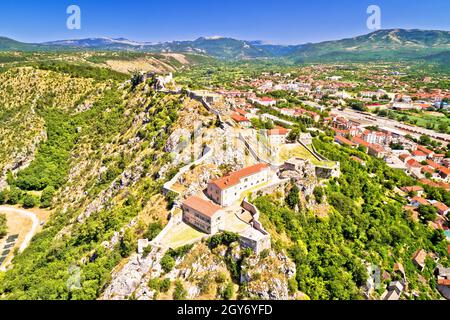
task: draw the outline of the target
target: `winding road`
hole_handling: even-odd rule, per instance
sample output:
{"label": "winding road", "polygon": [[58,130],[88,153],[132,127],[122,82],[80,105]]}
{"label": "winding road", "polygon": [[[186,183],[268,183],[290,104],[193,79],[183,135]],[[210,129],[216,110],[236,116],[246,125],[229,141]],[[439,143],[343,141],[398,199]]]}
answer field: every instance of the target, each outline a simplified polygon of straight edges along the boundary
{"label": "winding road", "polygon": [[25,210],[7,206],[0,206],[0,212],[7,213],[15,214],[25,216],[30,219],[32,220],[32,226],[30,231],[28,232],[19,248],[19,252],[21,253],[27,248],[33,237],[36,233],[40,223],[38,217],[32,212]]}

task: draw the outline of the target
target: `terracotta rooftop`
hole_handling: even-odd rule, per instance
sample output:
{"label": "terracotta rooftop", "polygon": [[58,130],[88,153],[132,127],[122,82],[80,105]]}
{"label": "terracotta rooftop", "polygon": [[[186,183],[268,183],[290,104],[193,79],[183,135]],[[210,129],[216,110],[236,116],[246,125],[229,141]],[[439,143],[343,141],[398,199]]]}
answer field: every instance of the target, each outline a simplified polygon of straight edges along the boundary
{"label": "terracotta rooftop", "polygon": [[287,135],[289,132],[289,130],[285,128],[281,127],[277,127],[277,128],[270,130],[269,129],[267,133],[269,136],[278,135]]}
{"label": "terracotta rooftop", "polygon": [[419,192],[425,190],[422,187],[418,186],[412,186],[408,187],[405,187],[401,188],[401,190],[408,193],[409,192]]}
{"label": "terracotta rooftop", "polygon": [[423,249],[421,249],[417,251],[416,252],[413,256],[413,261],[415,261],[418,265],[423,266],[425,265],[425,261],[427,254]]}
{"label": "terracotta rooftop", "polygon": [[449,210],[449,208],[444,204],[440,202],[437,202],[432,205],[439,210],[441,212],[445,212]]}
{"label": "terracotta rooftop", "polygon": [[413,198],[412,197],[412,201],[414,201],[422,205],[429,205],[429,202],[425,199],[417,196]]}
{"label": "terracotta rooftop", "polygon": [[239,114],[235,113],[233,114],[232,115],[232,119],[237,122],[248,122],[249,120],[245,117]]}
{"label": "terracotta rooftop", "polygon": [[219,189],[224,190],[236,185],[239,184],[241,179],[255,174],[260,172],[265,169],[269,168],[268,164],[260,163],[253,166],[245,168],[239,171],[230,174],[221,178],[212,181],[209,183],[215,184]]}
{"label": "terracotta rooftop", "polygon": [[342,136],[335,136],[335,140],[343,144],[351,146],[354,146],[357,145],[353,142]]}
{"label": "terracotta rooftop", "polygon": [[417,150],[418,150],[428,155],[432,154],[434,152],[432,151],[427,148],[423,146],[419,146],[421,145],[417,146]]}
{"label": "terracotta rooftop", "polygon": [[197,196],[193,196],[183,201],[183,206],[186,206],[195,210],[211,218],[219,211],[223,208],[215,204],[210,201],[205,200]]}

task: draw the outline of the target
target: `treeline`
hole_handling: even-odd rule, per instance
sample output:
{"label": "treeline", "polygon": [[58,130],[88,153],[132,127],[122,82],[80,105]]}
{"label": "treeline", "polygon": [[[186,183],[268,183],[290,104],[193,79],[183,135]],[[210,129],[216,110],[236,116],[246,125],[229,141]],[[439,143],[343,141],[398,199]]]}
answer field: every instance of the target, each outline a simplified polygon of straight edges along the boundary
{"label": "treeline", "polygon": [[38,69],[63,73],[69,75],[73,77],[86,78],[90,78],[94,79],[98,81],[106,81],[110,80],[125,81],[130,77],[128,75],[110,69],[97,67],[92,66],[84,64],[73,64],[64,62],[48,61],[46,62],[39,62],[28,64],[33,67]]}

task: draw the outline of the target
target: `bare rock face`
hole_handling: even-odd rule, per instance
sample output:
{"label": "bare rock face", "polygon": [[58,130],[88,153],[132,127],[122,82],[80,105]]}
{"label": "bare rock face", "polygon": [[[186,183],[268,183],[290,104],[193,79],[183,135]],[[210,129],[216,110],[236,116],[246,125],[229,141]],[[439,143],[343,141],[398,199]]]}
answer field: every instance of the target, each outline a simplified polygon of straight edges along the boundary
{"label": "bare rock face", "polygon": [[92,214],[98,212],[103,209],[110,200],[122,190],[126,188],[135,184],[142,176],[143,168],[140,164],[127,169],[114,181],[111,184],[107,189],[100,193],[98,197],[93,201],[89,204],[85,211],[78,217],[78,221],[82,222]]}
{"label": "bare rock face", "polygon": [[189,130],[182,128],[184,129],[176,129],[171,135],[168,139],[165,146],[164,151],[169,153],[172,152],[178,152],[186,147],[187,144],[189,143],[191,134]]}
{"label": "bare rock face", "polygon": [[[143,255],[135,254],[131,257],[129,261],[121,270],[116,273],[113,273],[111,282],[105,290],[102,296],[101,300],[124,300],[131,296],[134,292],[138,299],[151,299],[153,296],[152,292],[145,286],[141,286],[144,281],[145,283],[145,276],[159,270],[158,267],[161,259],[164,253],[155,247],[145,258]],[[139,286],[140,291],[135,293]]]}
{"label": "bare rock face", "polygon": [[296,275],[296,266],[285,254],[275,254],[272,250],[269,255],[262,259],[259,257],[253,257],[244,259],[241,275],[241,283],[247,283],[247,292],[250,297],[263,300],[287,300],[295,298],[289,294],[288,281]]}

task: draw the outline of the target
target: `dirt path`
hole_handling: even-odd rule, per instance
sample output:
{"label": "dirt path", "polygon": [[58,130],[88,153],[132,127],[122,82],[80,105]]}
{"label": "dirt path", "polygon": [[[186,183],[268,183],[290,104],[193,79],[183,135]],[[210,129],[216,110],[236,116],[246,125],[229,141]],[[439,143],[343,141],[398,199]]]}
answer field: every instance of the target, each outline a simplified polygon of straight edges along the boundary
{"label": "dirt path", "polygon": [[29,232],[27,233],[20,246],[19,250],[20,254],[22,252],[27,248],[33,237],[36,234],[40,224],[39,220],[36,214],[30,211],[25,210],[7,206],[0,206],[0,212],[6,213],[23,216],[31,220],[32,221],[32,225]]}

